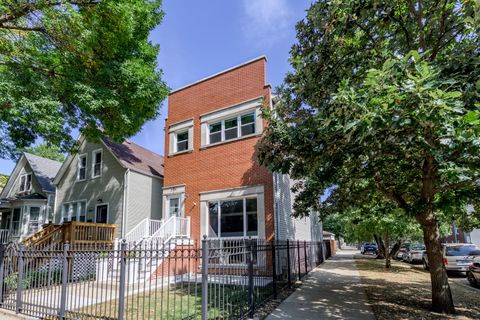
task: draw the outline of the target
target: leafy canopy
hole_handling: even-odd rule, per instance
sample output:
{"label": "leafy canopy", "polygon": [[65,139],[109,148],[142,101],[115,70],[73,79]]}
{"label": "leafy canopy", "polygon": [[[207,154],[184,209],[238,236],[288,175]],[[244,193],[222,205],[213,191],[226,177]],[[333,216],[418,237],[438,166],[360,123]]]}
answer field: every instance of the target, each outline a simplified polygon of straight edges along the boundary
{"label": "leafy canopy", "polygon": [[15,150],[29,146],[38,138],[55,145],[60,145],[63,152],[67,150],[74,144],[71,136],[72,130],[79,129],[81,133],[91,138],[108,135],[117,141],[136,133],[146,121],[156,117],[161,102],[168,92],[156,62],[159,47],[150,43],[148,39],[149,32],[162,21],[161,0],[67,0],[63,1],[45,0],[5,0],[0,3],[0,157],[7,158]]}
{"label": "leafy canopy", "polygon": [[[295,187],[299,192],[296,201],[297,212],[306,212],[309,207],[325,214],[345,210],[366,192],[369,197],[377,191],[408,214],[416,215],[430,209],[468,223],[478,223],[478,218],[466,210],[466,203],[474,203],[478,211],[478,180],[480,176],[479,75],[479,24],[474,1],[417,1],[367,2],[365,1],[335,1],[317,2],[309,9],[306,19],[297,24],[298,43],[293,46],[291,53],[292,72],[286,76],[284,85],[278,89],[279,100],[274,113],[266,111],[270,126],[258,147],[260,161],[274,170],[290,173],[295,179],[304,179]],[[336,187],[322,206],[319,202],[319,195],[332,186]]]}
{"label": "leafy canopy", "polygon": [[62,162],[66,159],[65,158],[64,154],[60,151],[59,147],[45,143],[39,145],[30,147],[23,150],[22,151],[39,156],[45,158],[57,161]]}

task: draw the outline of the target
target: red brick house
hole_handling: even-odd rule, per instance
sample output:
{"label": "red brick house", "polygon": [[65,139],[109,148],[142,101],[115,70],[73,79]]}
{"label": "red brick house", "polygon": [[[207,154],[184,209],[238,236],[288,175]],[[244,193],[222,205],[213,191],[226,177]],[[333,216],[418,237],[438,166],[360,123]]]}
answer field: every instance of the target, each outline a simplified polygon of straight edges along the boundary
{"label": "red brick house", "polygon": [[166,220],[173,215],[191,218],[191,238],[199,240],[204,235],[214,238],[227,238],[256,237],[266,239],[276,239],[297,238],[308,240],[321,240],[321,224],[314,216],[310,219],[295,220],[290,217],[292,200],[289,188],[291,182],[288,176],[271,173],[255,161],[255,146],[267,124],[261,117],[261,106],[272,107],[271,87],[266,81],[266,57],[263,56],[218,73],[178,89],[170,93],[168,101],[168,115],[165,128],[165,170],[163,194],[163,216]]}

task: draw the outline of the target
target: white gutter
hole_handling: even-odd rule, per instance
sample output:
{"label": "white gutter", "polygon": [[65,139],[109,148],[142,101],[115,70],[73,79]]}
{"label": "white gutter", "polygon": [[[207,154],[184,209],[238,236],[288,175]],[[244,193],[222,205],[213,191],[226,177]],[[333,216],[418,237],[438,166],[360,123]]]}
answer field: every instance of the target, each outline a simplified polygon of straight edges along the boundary
{"label": "white gutter", "polygon": [[124,189],[123,199],[122,218],[122,226],[121,237],[124,238],[126,234],[127,213],[126,207],[127,208],[128,203],[128,182],[130,169],[127,169],[124,174],[124,183],[123,181]]}

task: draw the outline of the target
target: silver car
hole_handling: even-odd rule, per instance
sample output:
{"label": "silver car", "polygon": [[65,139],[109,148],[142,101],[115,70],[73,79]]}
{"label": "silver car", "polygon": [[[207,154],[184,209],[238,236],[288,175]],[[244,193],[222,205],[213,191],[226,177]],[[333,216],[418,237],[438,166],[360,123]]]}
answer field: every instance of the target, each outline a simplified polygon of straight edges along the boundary
{"label": "silver car", "polygon": [[[468,270],[468,266],[473,263],[473,258],[471,254],[473,251],[480,250],[477,246],[473,244],[457,244],[442,244],[443,262],[444,267],[448,271],[454,271],[465,272]],[[426,253],[422,260],[424,269],[429,270],[429,266],[428,257]]]}

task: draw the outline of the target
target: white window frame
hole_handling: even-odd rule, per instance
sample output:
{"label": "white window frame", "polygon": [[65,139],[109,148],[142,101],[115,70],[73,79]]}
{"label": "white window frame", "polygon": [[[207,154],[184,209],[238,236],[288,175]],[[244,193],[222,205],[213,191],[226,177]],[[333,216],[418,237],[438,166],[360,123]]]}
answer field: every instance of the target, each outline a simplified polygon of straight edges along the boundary
{"label": "white window frame", "polygon": [[183,217],[182,195],[180,194],[175,194],[177,195],[172,195],[167,197],[167,203],[168,215],[169,219],[172,215],[171,214],[171,210],[170,201],[173,199],[178,199],[178,217]]}
{"label": "white window frame", "polygon": [[[213,145],[233,141],[252,136],[256,136],[256,127],[257,125],[255,120],[257,116],[255,109],[250,111],[241,113],[236,115],[228,116],[224,118],[220,119],[216,119],[208,122],[206,124],[207,131],[206,135],[207,145]],[[245,125],[241,123],[241,117],[249,114],[253,114],[254,118],[253,125],[254,123],[254,132],[249,134],[248,134],[242,136],[241,128]],[[235,138],[227,139],[225,137],[225,131],[228,130],[225,126],[225,121],[233,119],[236,118],[237,122],[237,135]],[[213,143],[210,140],[210,126],[221,122],[221,140]]]}
{"label": "white window frame", "polygon": [[[214,239],[232,239],[237,238],[239,239],[250,238],[254,239],[259,238],[260,228],[259,217],[260,215],[258,211],[258,197],[255,195],[247,195],[247,196],[231,198],[226,198],[207,201],[207,228],[210,228],[210,213],[208,207],[209,203],[217,203],[218,209],[217,226],[218,224],[218,233],[217,237],[208,237]],[[222,214],[221,209],[221,203],[229,201],[243,200],[243,236],[223,237],[221,235],[221,218]],[[247,235],[248,223],[248,217],[246,205],[246,199],[255,199],[257,202],[257,213],[256,211],[257,219],[257,235],[253,236]]]}
{"label": "white window frame", "polygon": [[[77,212],[75,213],[75,217],[77,222],[80,221],[80,207],[81,209],[80,203],[85,203],[85,221],[82,222],[87,222],[88,207],[87,209],[87,199],[83,200],[65,202],[62,204],[61,219],[60,223],[67,222],[71,222],[72,220],[73,214],[72,210],[73,204],[76,204]],[[69,206],[67,210],[65,210],[65,206]],[[67,218],[65,221],[65,217]]]}
{"label": "white window frame", "polygon": [[[193,130],[194,122],[193,118],[188,120],[183,121],[170,125],[168,129],[169,139],[169,156],[172,156],[178,154],[188,153],[193,151],[193,136],[194,138]],[[177,135],[183,133],[187,133],[187,149],[179,151],[178,148],[178,142]]]}
{"label": "white window frame", "polygon": [[[87,177],[88,158],[86,153],[82,154],[81,153],[78,157],[77,170],[77,174],[76,181],[85,181]],[[85,167],[84,165],[85,172],[84,177],[82,180],[80,177],[80,169],[82,169],[81,165],[82,161],[80,161],[84,158],[85,160]],[[103,154],[102,156],[102,162],[103,160]]]}
{"label": "white window frame", "polygon": [[95,205],[94,218],[94,222],[97,223],[97,208],[100,206],[107,206],[107,213],[106,222],[108,225],[110,211],[109,208],[109,203],[98,203]]}
{"label": "white window frame", "polygon": [[[188,129],[184,130],[180,130],[174,133],[174,153],[180,153],[189,151],[189,142],[190,138]],[[187,140],[180,140],[182,141],[186,141],[187,143],[187,148],[183,150],[178,151],[178,142],[179,144],[178,135],[181,134],[182,134],[185,133],[187,134]]]}
{"label": "white window frame", "polygon": [[[93,151],[92,152],[92,167],[91,165],[92,171],[92,179],[95,178],[101,177],[103,173],[103,165],[104,161],[103,154],[103,149],[98,149]],[[100,173],[99,175],[95,175],[96,156],[99,152],[101,155],[100,169]]]}
{"label": "white window frame", "polygon": [[[19,193],[27,192],[31,191],[33,182],[32,177],[32,173],[26,173],[21,175],[20,175],[19,179],[20,179],[19,189]],[[28,178],[29,175],[30,177],[30,184],[29,189],[26,189],[27,182]],[[25,178],[24,183],[22,183],[22,178]],[[22,189],[23,186],[23,191]]]}

